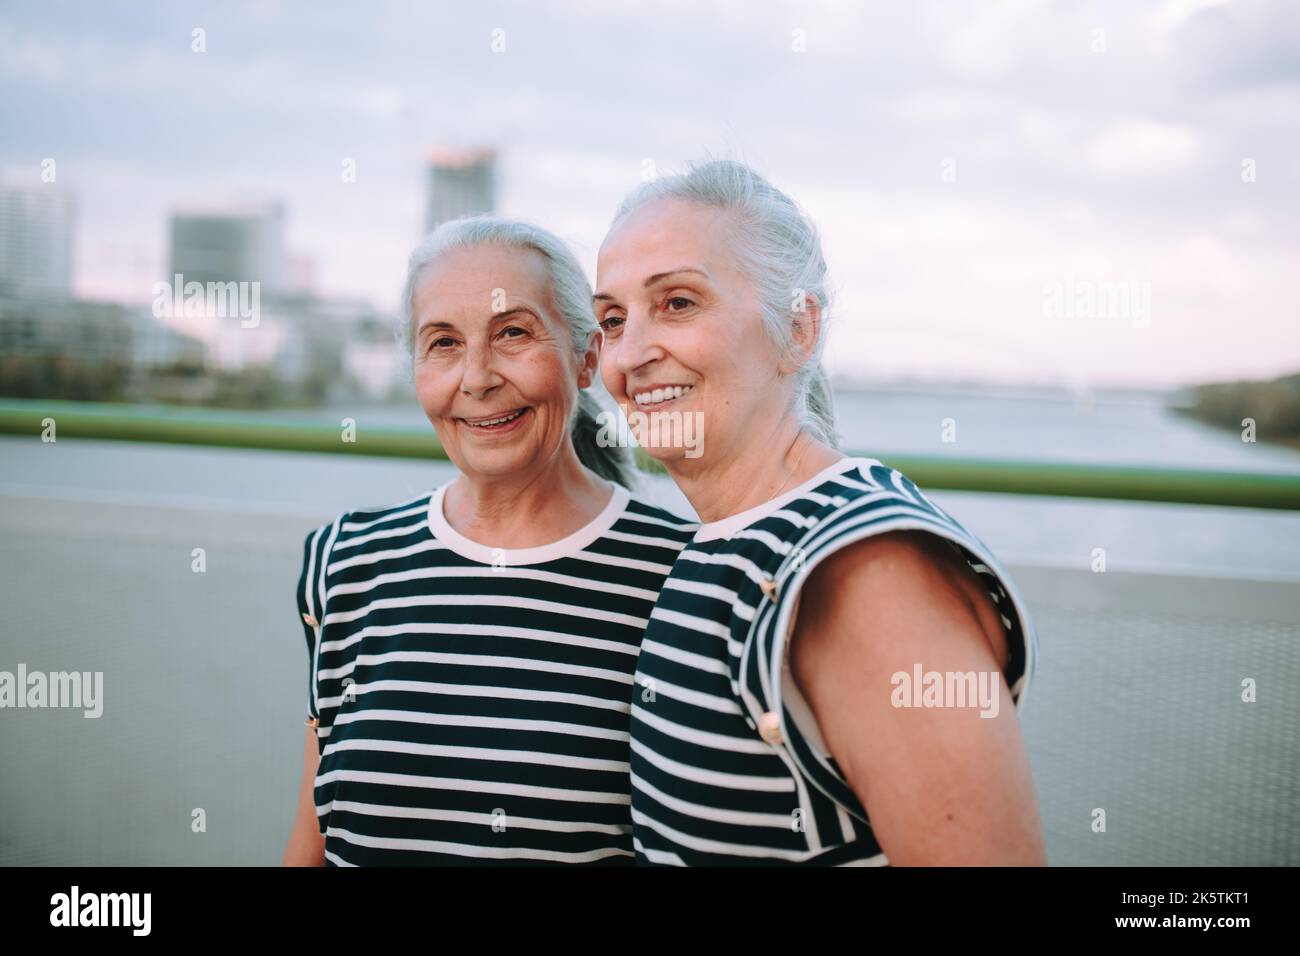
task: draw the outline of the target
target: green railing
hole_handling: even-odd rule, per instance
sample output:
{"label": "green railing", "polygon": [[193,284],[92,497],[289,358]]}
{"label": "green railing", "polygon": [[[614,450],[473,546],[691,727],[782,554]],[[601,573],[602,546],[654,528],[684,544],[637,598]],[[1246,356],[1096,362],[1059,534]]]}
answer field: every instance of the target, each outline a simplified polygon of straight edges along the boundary
{"label": "green railing", "polygon": [[[209,446],[447,460],[432,430],[372,428],[359,421],[353,441],[345,441],[341,425],[280,417],[259,421],[255,413],[53,401],[0,401],[0,434],[27,435],[38,442],[52,419],[55,437],[174,443]],[[905,455],[859,450],[854,453],[874,457],[902,471],[924,489],[949,490],[1300,510],[1300,474],[1256,473],[1007,460],[981,460]],[[662,470],[653,460],[638,451],[638,462],[645,470]]]}
{"label": "green railing", "polygon": [[341,426],[314,421],[272,417],[259,420],[257,411],[224,411],[161,406],[121,405],[60,401],[0,400],[0,433],[42,436],[45,418],[53,420],[56,438],[88,438],[271,450],[349,454],[447,460],[433,430],[379,429],[358,422],[355,442],[344,442]]}

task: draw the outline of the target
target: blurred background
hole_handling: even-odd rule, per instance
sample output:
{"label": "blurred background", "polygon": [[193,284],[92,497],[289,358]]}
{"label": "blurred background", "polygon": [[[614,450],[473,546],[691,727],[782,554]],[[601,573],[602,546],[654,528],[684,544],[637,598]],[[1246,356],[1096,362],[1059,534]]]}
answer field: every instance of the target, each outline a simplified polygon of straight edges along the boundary
{"label": "blurred background", "polygon": [[[743,159],[799,201],[820,227],[836,291],[827,349],[842,447],[902,467],[1005,560],[1036,613],[1042,655],[1023,718],[1053,864],[1300,864],[1300,455],[1300,167],[1300,7],[1285,0],[1046,3],[624,2],[314,5],[262,2],[105,4],[10,0],[0,18],[0,671],[102,671],[104,712],[0,707],[0,864],[278,863],[289,828],[301,765],[305,649],[293,597],[304,534],[342,511],[412,498],[454,475],[417,403],[394,336],[407,254],[428,229],[459,214],[490,212],[533,219],[570,242],[589,272],[618,200],[640,181],[713,155]],[[662,476],[645,475],[645,493],[686,514],[690,507]]]}

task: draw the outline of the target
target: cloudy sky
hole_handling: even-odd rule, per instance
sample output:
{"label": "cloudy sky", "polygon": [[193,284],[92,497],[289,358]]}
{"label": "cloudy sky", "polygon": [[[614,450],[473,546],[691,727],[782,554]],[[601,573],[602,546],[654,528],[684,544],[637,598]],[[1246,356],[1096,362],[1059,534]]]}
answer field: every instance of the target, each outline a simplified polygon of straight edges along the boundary
{"label": "cloudy sky", "polygon": [[[395,307],[405,259],[423,226],[424,158],[432,146],[497,146],[502,152],[498,212],[532,218],[570,240],[590,272],[615,204],[651,163],[662,173],[709,154],[743,158],[802,203],[820,226],[838,293],[828,355],[833,371],[874,378],[1162,385],[1300,370],[1300,6],[1294,0],[884,3],[664,0],[519,3],[34,2],[8,0],[0,14],[0,170],[7,179],[39,183],[42,159],[56,159],[59,185],[77,196],[77,288],[81,294],[148,302],[150,284],[166,272],[166,217],[175,206],[274,196],[288,203],[290,250],[313,259],[319,289]],[[1091,294],[1118,293],[1129,312],[1088,305]],[[357,182],[342,182],[343,160],[356,160]],[[193,29],[206,31],[206,53],[192,52]]]}

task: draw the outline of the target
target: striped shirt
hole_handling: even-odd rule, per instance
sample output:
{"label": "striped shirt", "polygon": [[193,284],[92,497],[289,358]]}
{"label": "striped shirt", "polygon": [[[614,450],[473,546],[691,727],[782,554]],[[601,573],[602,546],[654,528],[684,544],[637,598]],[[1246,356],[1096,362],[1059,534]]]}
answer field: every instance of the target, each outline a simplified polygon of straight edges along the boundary
{"label": "striped shirt", "polygon": [[306,535],[297,598],[309,655],[308,713],[317,719],[320,761],[313,792],[328,865],[409,865],[463,863],[631,864],[633,858],[629,801],[628,724],[634,669],[645,625],[675,557],[697,527],[615,486],[610,502],[590,524],[560,541],[534,548],[502,549],[481,545],[455,532],[442,513],[445,485],[419,498],[378,510],[348,512]]}
{"label": "striped shirt", "polygon": [[947,540],[979,575],[999,611],[1009,644],[1004,677],[1018,712],[1037,659],[1037,639],[1024,603],[985,545],[932,502],[905,476],[873,459],[844,458],[789,493],[729,518],[701,525],[692,541],[680,554],[651,617],[639,657],[631,726],[632,819],[638,863],[681,865],[790,864],[888,865],[861,804],[824,744],[812,714],[791,677],[783,654],[803,580],[825,557],[849,544],[891,530],[922,530]]}

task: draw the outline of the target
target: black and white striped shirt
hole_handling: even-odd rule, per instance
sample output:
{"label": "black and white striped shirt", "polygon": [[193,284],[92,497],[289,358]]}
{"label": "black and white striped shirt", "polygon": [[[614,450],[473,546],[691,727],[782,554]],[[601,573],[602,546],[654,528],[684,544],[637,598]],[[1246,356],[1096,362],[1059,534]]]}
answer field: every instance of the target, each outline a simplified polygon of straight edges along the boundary
{"label": "black and white striped shirt", "polygon": [[638,862],[678,865],[761,864],[888,865],[861,805],[822,741],[812,714],[789,675],[783,652],[803,580],[825,557],[848,544],[892,530],[924,530],[952,543],[984,582],[999,611],[1009,642],[1004,678],[1019,712],[1037,659],[1037,639],[1023,600],[984,544],[933,503],[905,476],[873,459],[844,458],[794,490],[730,518],[701,525],[693,541],[680,553],[649,622],[639,659],[631,726],[632,817]]}
{"label": "black and white striped shirt", "polygon": [[528,549],[490,549],[451,529],[441,509],[445,485],[422,497],[379,510],[348,512],[307,535],[297,597],[310,659],[308,710],[316,719],[321,758],[313,792],[328,865],[409,865],[455,863],[552,863],[629,864],[633,857],[629,806],[628,719],[636,660],[645,625],[675,557],[697,527],[615,486],[610,502],[590,524],[559,542]]}

